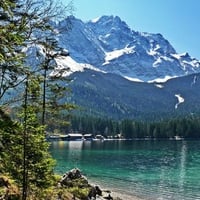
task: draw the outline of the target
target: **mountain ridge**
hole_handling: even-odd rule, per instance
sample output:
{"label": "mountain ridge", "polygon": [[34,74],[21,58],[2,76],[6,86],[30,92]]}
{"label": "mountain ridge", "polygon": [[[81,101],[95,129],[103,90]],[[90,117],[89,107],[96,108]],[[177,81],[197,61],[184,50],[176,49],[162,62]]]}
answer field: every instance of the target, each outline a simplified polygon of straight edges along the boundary
{"label": "mountain ridge", "polygon": [[[126,118],[143,120],[168,118],[183,115],[188,115],[199,114],[200,96],[198,92],[200,89],[200,63],[198,59],[193,58],[187,53],[178,54],[173,46],[160,34],[154,34],[134,31],[123,21],[119,17],[109,16],[104,16],[89,22],[85,22],[72,16],[54,25],[55,29],[58,33],[57,40],[60,48],[69,53],[60,55],[56,60],[58,66],[50,75],[56,74],[56,70],[65,70],[64,76],[70,76],[71,80],[69,87],[71,87],[73,92],[71,97],[66,96],[66,100],[76,104],[80,107],[79,113],[124,120]],[[42,52],[41,47],[31,47],[27,52],[29,61],[31,66],[36,66],[38,62],[37,52]],[[69,32],[67,28],[68,20],[71,20],[72,28]]]}
{"label": "mountain ridge", "polygon": [[85,114],[110,118],[117,119],[155,120],[165,119],[180,116],[188,116],[199,115],[200,111],[199,107],[200,103],[200,93],[198,92],[200,89],[200,73],[171,79],[163,83],[157,83],[135,82],[128,80],[119,75],[107,73],[103,74],[99,72],[88,69],[83,72],[75,72],[70,76],[73,80],[70,86],[73,92],[70,101],[80,106],[80,112]]}
{"label": "mountain ridge", "polygon": [[[183,76],[189,74],[200,72],[200,61],[191,57],[188,53],[182,54],[178,54],[174,48],[160,33],[154,34],[131,30],[129,26],[117,16],[103,16],[95,20],[91,20],[87,22],[84,22],[74,17],[70,17],[72,27],[71,31],[59,34],[58,39],[59,45],[63,48],[68,49],[73,59],[78,63],[82,63],[89,64],[105,72],[118,74],[122,76],[141,80],[146,82],[155,80],[156,78],[163,79],[166,77],[170,77]],[[64,27],[68,19],[65,19],[56,26],[58,30]]]}

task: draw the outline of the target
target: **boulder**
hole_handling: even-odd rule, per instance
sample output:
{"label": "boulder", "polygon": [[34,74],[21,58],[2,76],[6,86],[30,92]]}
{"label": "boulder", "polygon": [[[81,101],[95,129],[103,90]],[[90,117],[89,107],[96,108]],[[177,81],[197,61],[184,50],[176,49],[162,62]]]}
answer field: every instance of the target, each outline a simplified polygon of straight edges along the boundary
{"label": "boulder", "polygon": [[97,186],[89,184],[89,183],[86,177],[82,175],[81,171],[79,169],[75,168],[64,174],[59,183],[60,187],[66,187],[72,189],[73,187],[76,188],[78,187],[80,192],[83,188],[84,191],[89,191],[86,194],[85,198],[87,198],[89,200],[105,200],[105,199],[109,200],[113,200],[113,198],[110,193],[112,192],[106,190],[102,191],[99,186]]}
{"label": "boulder", "polygon": [[108,196],[105,196],[104,199],[111,200],[113,200],[113,198],[109,193]]}
{"label": "boulder", "polygon": [[86,177],[82,175],[80,170],[79,169],[75,168],[64,174],[60,181],[61,186],[74,187],[85,188],[90,186]]}
{"label": "boulder", "polygon": [[102,190],[98,187],[100,186],[92,186],[89,191],[88,196],[88,198],[89,200],[96,199],[97,194],[98,196],[102,196]]}

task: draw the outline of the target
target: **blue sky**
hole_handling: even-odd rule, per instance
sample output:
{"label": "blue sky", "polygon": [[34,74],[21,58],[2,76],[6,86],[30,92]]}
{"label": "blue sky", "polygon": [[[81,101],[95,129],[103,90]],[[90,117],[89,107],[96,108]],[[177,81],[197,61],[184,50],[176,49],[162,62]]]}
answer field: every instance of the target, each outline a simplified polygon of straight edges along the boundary
{"label": "blue sky", "polygon": [[[190,55],[199,59],[200,59],[200,0],[74,0],[74,5],[75,9],[74,16],[84,21],[87,21],[103,15],[117,15],[130,26],[130,28],[136,31],[146,32],[153,33],[160,33],[171,43],[178,53],[189,52]],[[69,2],[69,0],[61,0],[65,3]]]}

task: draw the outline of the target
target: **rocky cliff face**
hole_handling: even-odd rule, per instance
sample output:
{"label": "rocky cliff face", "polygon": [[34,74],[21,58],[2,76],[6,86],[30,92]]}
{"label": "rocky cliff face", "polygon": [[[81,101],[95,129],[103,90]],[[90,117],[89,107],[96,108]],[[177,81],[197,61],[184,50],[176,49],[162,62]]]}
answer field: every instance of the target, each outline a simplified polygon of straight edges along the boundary
{"label": "rocky cliff face", "polygon": [[[88,22],[87,23],[73,17],[70,17],[72,26],[72,30],[67,32],[61,31],[58,37],[59,45],[63,48],[68,49],[72,58],[78,63],[82,63],[89,64],[103,71],[116,74],[133,79],[139,79],[143,81],[151,81],[155,79],[163,79],[167,77],[173,77],[182,76],[198,72],[200,71],[200,61],[191,57],[188,53],[178,54],[172,45],[160,34],[155,34],[139,32],[133,30],[123,21],[119,17],[109,16],[103,16],[99,18]],[[68,18],[59,23],[56,28],[59,30],[64,30],[67,23]]]}
{"label": "rocky cliff face", "polygon": [[[52,74],[61,69],[67,71],[62,75],[69,76],[74,80],[69,84],[73,91],[71,101],[80,106],[85,113],[93,115],[120,119],[124,118],[151,119],[181,115],[199,113],[200,96],[199,93],[200,84],[199,80],[200,64],[199,60],[191,57],[188,53],[178,54],[172,45],[160,34],[155,34],[139,32],[133,30],[123,21],[119,17],[109,16],[104,16],[88,22],[84,22],[74,17],[70,17],[54,25],[58,34],[56,38],[60,47],[70,54],[70,56],[63,54],[56,59],[58,65]],[[42,46],[32,46],[27,49],[27,61],[31,67],[36,68],[40,61],[43,55]],[[72,29],[67,32],[68,20],[71,20]],[[161,83],[155,83],[155,80],[159,81]],[[172,80],[166,82],[167,78]],[[177,77],[174,79],[170,78]]]}

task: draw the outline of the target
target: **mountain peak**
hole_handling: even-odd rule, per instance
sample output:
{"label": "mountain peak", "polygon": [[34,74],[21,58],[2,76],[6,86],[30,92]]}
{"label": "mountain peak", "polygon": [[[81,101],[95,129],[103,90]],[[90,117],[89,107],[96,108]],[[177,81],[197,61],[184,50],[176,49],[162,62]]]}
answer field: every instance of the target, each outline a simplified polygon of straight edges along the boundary
{"label": "mountain peak", "polygon": [[93,24],[93,26],[99,26],[104,28],[105,29],[106,25],[109,29],[111,27],[115,28],[114,27],[126,26],[127,28],[128,26],[124,21],[123,22],[119,16],[109,15],[111,16],[105,15],[103,15],[103,16],[95,18],[95,19],[89,21],[88,24]]}
{"label": "mountain peak", "polygon": [[105,22],[106,20],[106,22],[111,21],[116,21],[121,22],[121,20],[119,16],[109,15],[105,15],[98,17],[92,20],[89,21],[93,23]]}
{"label": "mountain peak", "polygon": [[[140,32],[132,30],[128,25],[117,16],[112,15],[108,16],[104,15],[95,19],[85,22],[72,16],[70,18],[72,29],[60,34],[58,40],[61,47],[65,49],[69,50],[71,57],[78,63],[83,63],[91,65],[103,71],[116,74],[133,79],[134,78],[144,81],[151,81],[159,78],[183,76],[187,74],[195,73],[200,71],[200,64],[199,60],[190,57],[189,54],[178,54],[174,48],[167,39],[164,38],[162,34],[158,33],[156,34],[152,33]],[[65,26],[66,21],[62,21],[59,26]]]}

